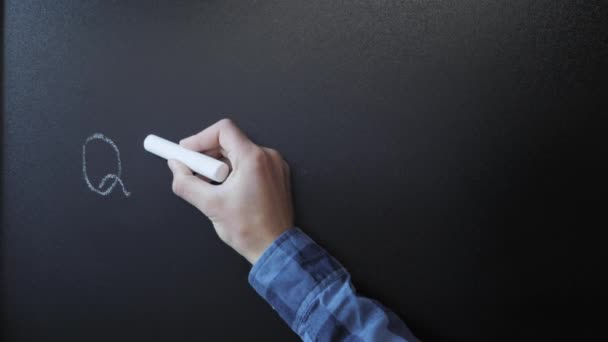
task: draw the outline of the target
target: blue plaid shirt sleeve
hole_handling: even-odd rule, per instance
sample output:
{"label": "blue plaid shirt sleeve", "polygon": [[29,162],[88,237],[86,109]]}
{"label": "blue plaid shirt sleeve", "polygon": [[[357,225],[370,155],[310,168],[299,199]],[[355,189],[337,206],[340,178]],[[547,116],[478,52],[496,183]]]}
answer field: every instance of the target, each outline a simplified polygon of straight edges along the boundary
{"label": "blue plaid shirt sleeve", "polygon": [[304,341],[418,341],[403,322],[393,313],[374,300],[358,295],[350,281],[350,275],[342,265],[298,228],[294,227],[284,233],[269,246],[250,271],[249,282],[253,287],[273,308]]}

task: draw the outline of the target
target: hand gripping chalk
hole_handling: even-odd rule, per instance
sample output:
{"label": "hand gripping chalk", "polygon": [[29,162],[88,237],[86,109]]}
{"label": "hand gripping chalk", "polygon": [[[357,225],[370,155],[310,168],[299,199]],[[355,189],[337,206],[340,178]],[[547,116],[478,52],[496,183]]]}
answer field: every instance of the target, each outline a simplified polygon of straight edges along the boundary
{"label": "hand gripping chalk", "polygon": [[183,163],[195,172],[212,180],[220,183],[225,180],[229,172],[229,167],[225,163],[200,153],[190,150],[172,142],[151,134],[144,139],[144,146],[145,150],[168,160],[171,159],[177,160]]}

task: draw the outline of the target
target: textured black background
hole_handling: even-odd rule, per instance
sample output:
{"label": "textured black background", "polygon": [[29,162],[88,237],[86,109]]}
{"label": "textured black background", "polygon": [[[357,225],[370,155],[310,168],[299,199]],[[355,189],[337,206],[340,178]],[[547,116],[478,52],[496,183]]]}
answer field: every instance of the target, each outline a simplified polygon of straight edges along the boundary
{"label": "textured black background", "polygon": [[[602,126],[593,123],[594,116],[606,113],[607,7],[605,1],[239,1],[5,1],[4,32],[2,191],[3,335],[5,341],[107,341],[298,340],[247,284],[248,263],[218,240],[208,220],[170,193],[170,174],[164,162],[142,150],[142,139],[152,132],[176,141],[224,117],[232,117],[256,142],[279,149],[292,166],[297,223],[347,265],[359,290],[391,306],[424,340],[482,340],[535,339],[587,333],[595,326],[586,309],[605,294],[598,276],[605,272],[602,232],[606,221],[592,221],[593,213],[604,208],[605,194],[595,176],[603,171]],[[99,131],[116,141],[123,157],[123,178],[132,196],[126,199],[118,190],[105,198],[88,191],[81,173],[81,148],[86,136]],[[113,153],[107,146],[91,144],[91,174],[101,176],[114,168]]]}

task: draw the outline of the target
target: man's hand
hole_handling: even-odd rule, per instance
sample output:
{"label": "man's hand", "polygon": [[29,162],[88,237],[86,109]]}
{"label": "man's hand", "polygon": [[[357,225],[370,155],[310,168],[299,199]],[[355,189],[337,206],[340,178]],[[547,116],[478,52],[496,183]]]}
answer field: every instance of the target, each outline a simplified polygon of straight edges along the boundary
{"label": "man's hand", "polygon": [[199,209],[211,220],[220,239],[226,243],[247,259],[253,265],[269,245],[282,233],[293,226],[293,212],[290,187],[289,167],[277,151],[256,145],[229,119],[223,119],[199,133],[180,141],[180,145],[186,148],[204,153],[212,157],[225,159],[231,166],[231,172],[225,182],[219,185],[210,184],[204,177],[194,174],[188,167],[176,160],[169,160],[168,164],[173,174],[172,188],[174,193]]}

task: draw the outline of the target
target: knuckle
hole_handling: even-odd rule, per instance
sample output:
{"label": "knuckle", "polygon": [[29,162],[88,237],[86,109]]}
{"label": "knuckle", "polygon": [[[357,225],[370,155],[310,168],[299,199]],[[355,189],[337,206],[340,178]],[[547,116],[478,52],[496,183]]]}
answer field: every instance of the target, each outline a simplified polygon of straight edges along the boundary
{"label": "knuckle", "polygon": [[272,148],[268,148],[267,151],[270,156],[275,159],[279,159],[278,160],[282,159],[280,154],[277,150]]}
{"label": "knuckle", "polygon": [[218,123],[220,126],[225,127],[234,127],[235,125],[233,120],[229,118],[222,118]]}
{"label": "knuckle", "polygon": [[172,189],[174,193],[175,194],[180,197],[184,196],[186,192],[186,187],[185,183],[181,177],[175,177],[172,183]]}
{"label": "knuckle", "polygon": [[253,149],[251,153],[251,157],[256,164],[261,164],[265,163],[266,159],[266,154],[264,150],[258,147],[257,147]]}

